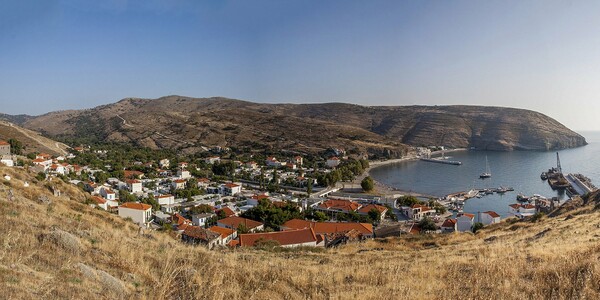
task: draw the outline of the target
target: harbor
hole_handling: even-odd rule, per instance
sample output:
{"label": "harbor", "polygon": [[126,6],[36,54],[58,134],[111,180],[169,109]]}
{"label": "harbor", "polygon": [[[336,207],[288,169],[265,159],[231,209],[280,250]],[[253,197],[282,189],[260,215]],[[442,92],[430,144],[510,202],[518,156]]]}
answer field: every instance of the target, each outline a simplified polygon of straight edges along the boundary
{"label": "harbor", "polygon": [[[513,215],[508,205],[520,203],[533,205],[537,202],[550,202],[554,199],[562,203],[575,195],[580,195],[596,189],[591,183],[600,180],[600,162],[594,160],[600,147],[600,135],[598,135],[598,143],[591,144],[586,147],[559,151],[563,166],[562,175],[569,185],[562,188],[555,184],[554,190],[547,179],[541,178],[540,174],[557,168],[557,152],[520,151],[510,152],[468,151],[454,152],[449,160],[462,162],[461,167],[434,163],[422,163],[417,160],[400,162],[392,165],[382,166],[371,170],[371,175],[379,182],[395,189],[434,196],[450,209],[461,208],[466,213],[474,213],[486,211],[495,211],[503,218]],[[531,201],[520,202],[516,200],[519,194]],[[499,187],[510,187],[514,191],[505,191]],[[489,173],[489,178],[479,178]]]}

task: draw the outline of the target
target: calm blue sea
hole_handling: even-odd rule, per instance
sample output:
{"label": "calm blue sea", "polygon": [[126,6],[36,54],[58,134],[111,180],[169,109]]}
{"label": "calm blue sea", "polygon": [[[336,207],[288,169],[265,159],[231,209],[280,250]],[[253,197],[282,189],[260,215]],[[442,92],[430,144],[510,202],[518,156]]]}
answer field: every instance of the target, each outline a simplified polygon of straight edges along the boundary
{"label": "calm blue sea", "polygon": [[[556,165],[556,152],[540,152],[526,151],[504,152],[478,151],[464,151],[466,152],[448,153],[452,160],[458,160],[462,162],[461,166],[446,165],[419,161],[403,162],[379,167],[372,170],[371,175],[378,181],[402,190],[440,196],[473,188],[508,186],[515,188],[515,192],[509,192],[504,195],[491,195],[481,198],[474,198],[467,201],[464,208],[464,212],[475,213],[482,211],[492,210],[504,217],[508,216],[508,205],[516,202],[516,194],[521,193],[528,195],[538,194],[548,197],[553,197],[557,196],[561,199],[567,199],[566,195],[552,190],[546,182],[540,179],[540,173]],[[595,185],[600,186],[600,132],[582,132],[589,144],[583,147],[559,151],[563,172],[568,173],[580,173],[590,178]],[[479,179],[479,175],[485,171],[485,163],[487,157],[493,178],[484,180]]]}

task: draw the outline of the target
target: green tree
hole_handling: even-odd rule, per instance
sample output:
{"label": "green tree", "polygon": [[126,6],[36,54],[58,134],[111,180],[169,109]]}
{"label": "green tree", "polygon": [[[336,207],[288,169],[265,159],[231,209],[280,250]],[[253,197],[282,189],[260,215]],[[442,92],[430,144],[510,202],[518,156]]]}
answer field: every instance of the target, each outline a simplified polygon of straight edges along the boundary
{"label": "green tree", "polygon": [[213,212],[213,208],[210,205],[202,204],[201,205],[194,207],[191,208],[190,211],[191,214],[196,214],[211,213]]}
{"label": "green tree", "polygon": [[43,172],[39,172],[36,176],[35,178],[39,181],[41,181],[45,180],[47,175],[45,175],[47,174]]}
{"label": "green tree", "polygon": [[307,178],[307,189],[306,191],[308,195],[312,194],[313,190],[312,185],[312,178],[308,177],[310,178]]}
{"label": "green tree", "polygon": [[103,183],[107,181],[109,177],[107,173],[103,172],[96,172],[94,175],[96,182],[101,183]]}
{"label": "green tree", "polygon": [[381,220],[381,214],[377,209],[373,208],[368,213],[369,218],[374,222],[377,222]]}
{"label": "green tree", "polygon": [[474,223],[474,224],[472,228],[473,232],[475,233],[484,227],[484,224],[480,223],[481,222],[478,222]]}
{"label": "green tree", "polygon": [[415,204],[419,204],[423,203],[416,198],[417,197],[411,196],[402,196],[396,200],[396,205],[399,206],[407,206],[409,207]]}
{"label": "green tree", "polygon": [[364,191],[368,192],[373,190],[374,188],[374,181],[370,176],[366,176],[361,182],[361,186]]}
{"label": "green tree", "polygon": [[421,228],[421,230],[428,231],[435,231],[437,228],[434,221],[430,218],[428,217],[424,217],[418,224],[419,228]]}
{"label": "green tree", "polygon": [[240,234],[245,234],[249,233],[249,230],[246,225],[242,224],[239,224],[237,228],[237,232]]}
{"label": "green tree", "polygon": [[23,151],[23,146],[21,142],[15,139],[12,138],[8,140],[8,142],[10,145],[12,154],[21,155],[22,155]]}

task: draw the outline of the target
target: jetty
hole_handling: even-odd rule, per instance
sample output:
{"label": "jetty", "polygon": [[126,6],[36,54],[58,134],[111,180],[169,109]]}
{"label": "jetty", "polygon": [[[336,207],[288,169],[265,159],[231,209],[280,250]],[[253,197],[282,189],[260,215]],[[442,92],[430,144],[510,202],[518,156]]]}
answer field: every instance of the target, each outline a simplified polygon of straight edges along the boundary
{"label": "jetty", "polygon": [[591,180],[581,174],[567,174],[565,177],[569,183],[572,189],[570,191],[571,195],[574,192],[579,195],[584,195],[588,193],[596,191],[597,189],[591,182]]}
{"label": "jetty", "polygon": [[558,151],[556,154],[557,160],[557,166],[550,169],[548,171],[541,174],[541,180],[546,180],[547,179],[550,186],[554,189],[559,189],[561,190],[566,189],[567,194],[571,197],[575,195],[584,195],[591,192],[598,190],[592,183],[590,179],[581,174],[563,174],[560,159]]}
{"label": "jetty", "polygon": [[457,165],[462,165],[462,162],[458,161],[447,160],[442,158],[422,158],[419,160],[426,162],[438,163],[442,164]]}

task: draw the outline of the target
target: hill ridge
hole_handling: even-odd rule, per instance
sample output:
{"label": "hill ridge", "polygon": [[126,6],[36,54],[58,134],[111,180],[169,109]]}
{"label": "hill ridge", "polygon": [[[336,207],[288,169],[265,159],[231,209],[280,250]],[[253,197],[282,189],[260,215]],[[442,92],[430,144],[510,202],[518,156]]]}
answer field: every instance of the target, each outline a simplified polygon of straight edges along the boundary
{"label": "hill ridge", "polygon": [[[199,98],[171,95],[155,99],[133,98],[124,98],[117,102],[88,109],[49,113],[44,115],[24,119],[22,125],[27,128],[42,132],[51,137],[88,138],[101,142],[126,142],[153,148],[181,148],[185,151],[194,152],[202,146],[218,146],[244,148],[283,149],[294,149],[299,146],[303,152],[313,152],[333,147],[346,149],[358,155],[399,157],[407,152],[407,145],[416,146],[440,145],[457,148],[476,148],[482,150],[551,150],[578,147],[586,144],[585,138],[569,129],[554,119],[535,111],[515,108],[459,105],[435,106],[367,106],[339,102],[303,104],[268,104],[221,97]],[[176,140],[195,141],[193,145],[181,145],[152,132],[159,132]],[[118,115],[134,127],[124,126]]]}

